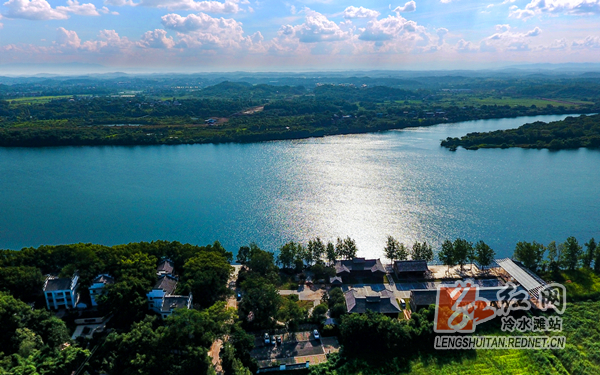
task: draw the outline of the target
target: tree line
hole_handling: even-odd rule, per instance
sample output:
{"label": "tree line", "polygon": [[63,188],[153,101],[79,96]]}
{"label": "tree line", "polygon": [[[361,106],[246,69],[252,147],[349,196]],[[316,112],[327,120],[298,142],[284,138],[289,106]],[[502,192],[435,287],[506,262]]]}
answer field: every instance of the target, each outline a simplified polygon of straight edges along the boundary
{"label": "tree line", "polygon": [[600,248],[593,237],[582,246],[575,237],[572,236],[567,238],[564,242],[557,244],[554,240],[546,246],[535,241],[531,242],[517,242],[513,255],[515,259],[522,262],[524,266],[534,271],[547,272],[557,272],[561,270],[573,271],[581,267],[588,269],[593,269],[595,273],[600,273]]}
{"label": "tree line", "polygon": [[460,138],[453,138],[449,137],[441,142],[442,146],[454,150],[459,146],[473,150],[480,148],[504,148],[515,147],[540,149],[545,148],[554,150],[565,149],[574,149],[582,147],[589,148],[600,148],[600,115],[589,116],[583,115],[578,117],[568,117],[564,120],[547,123],[538,121],[538,122],[523,125],[516,129],[500,130],[482,133],[470,133]]}

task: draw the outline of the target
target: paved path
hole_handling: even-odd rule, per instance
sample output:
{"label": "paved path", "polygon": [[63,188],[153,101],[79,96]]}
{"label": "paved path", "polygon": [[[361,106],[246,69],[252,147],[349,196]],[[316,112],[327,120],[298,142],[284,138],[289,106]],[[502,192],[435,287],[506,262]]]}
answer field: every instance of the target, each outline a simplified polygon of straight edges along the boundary
{"label": "paved path", "polygon": [[325,289],[312,290],[308,288],[304,288],[300,290],[279,290],[280,295],[290,295],[295,294],[299,296],[299,300],[304,300],[321,301],[322,298],[326,291]]}

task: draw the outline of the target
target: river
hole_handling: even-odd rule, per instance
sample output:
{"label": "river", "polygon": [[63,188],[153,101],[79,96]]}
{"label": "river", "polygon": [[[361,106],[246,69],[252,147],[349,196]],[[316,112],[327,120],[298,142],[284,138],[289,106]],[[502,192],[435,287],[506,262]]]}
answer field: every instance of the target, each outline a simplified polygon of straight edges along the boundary
{"label": "river", "polygon": [[116,147],[71,147],[28,149],[22,148],[0,149],[0,248],[19,249],[26,246],[80,242],[112,244],[162,239],[206,245],[218,239],[230,252],[251,241],[268,250],[275,250],[287,241],[306,242],[317,235],[326,240],[349,236],[356,240],[361,256],[380,257],[388,234],[406,243],[425,240],[438,247],[445,238],[464,237],[471,241],[483,240],[492,246],[499,256],[510,256],[517,241],[563,241],[572,234],[582,243],[593,236],[600,237],[600,151],[583,149],[560,151],[513,149],[448,150],[439,146],[440,140],[450,136],[462,136],[469,132],[513,128],[527,122],[561,120],[565,115],[473,121],[367,134],[245,144]]}

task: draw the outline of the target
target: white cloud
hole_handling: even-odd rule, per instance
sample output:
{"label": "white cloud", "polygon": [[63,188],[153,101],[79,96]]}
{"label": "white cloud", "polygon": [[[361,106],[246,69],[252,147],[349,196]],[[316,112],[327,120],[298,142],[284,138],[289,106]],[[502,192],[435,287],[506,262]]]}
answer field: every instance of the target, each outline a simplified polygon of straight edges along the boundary
{"label": "white cloud", "polygon": [[533,28],[535,29],[528,31],[530,32],[525,33],[525,36],[528,37],[533,37],[537,36],[541,34],[541,29],[538,27]]}
{"label": "white cloud", "polygon": [[81,44],[81,40],[75,31],[67,30],[60,26],[57,30],[57,35],[56,42],[59,46],[66,47],[75,48],[79,48]]}
{"label": "white cloud", "polygon": [[416,11],[416,2],[414,1],[410,1],[406,3],[405,4],[405,5],[401,7],[399,6],[394,9],[394,12],[401,13],[412,12]]}
{"label": "white cloud", "polygon": [[285,25],[280,28],[280,34],[297,38],[300,42],[307,43],[311,43],[325,41],[337,41],[349,38],[351,34],[347,31],[342,30],[339,25],[332,21],[322,14],[305,7],[304,12],[306,14],[305,23],[295,26]]}
{"label": "white cloud", "polygon": [[177,14],[168,14],[162,17],[162,23],[165,28],[176,31],[179,42],[173,45],[176,47],[185,48],[199,48],[215,50],[226,50],[226,52],[234,52],[241,49],[250,50],[260,49],[263,38],[261,33],[259,32],[249,36],[245,35],[241,23],[233,19],[219,18],[215,18],[203,13],[189,15],[184,17]]}
{"label": "white cloud", "polygon": [[135,3],[131,0],[105,0],[105,4],[117,6],[141,6],[157,8],[164,8],[170,11],[179,10],[225,14],[233,14],[242,11],[238,4],[248,4],[248,1],[228,0],[221,2],[212,0],[206,1],[184,0],[141,0],[137,3]]}
{"label": "white cloud", "polygon": [[9,10],[2,15],[8,18],[20,18],[34,20],[41,20],[64,19],[68,18],[67,14],[52,8],[46,0],[10,0],[2,4]]}
{"label": "white cloud", "polygon": [[395,16],[391,16],[378,20],[373,20],[368,23],[366,27],[359,36],[359,40],[370,41],[375,41],[379,42],[393,39],[399,37],[404,33],[420,33],[425,32],[425,28],[421,26],[418,26],[416,22],[406,19],[399,15]]}
{"label": "white cloud", "polygon": [[[9,10],[3,15],[8,18],[19,18],[33,20],[57,20],[69,18],[69,14],[73,14],[85,16],[100,16],[99,11],[93,3],[80,4],[77,0],[66,0],[66,6],[58,6],[54,8],[45,0],[10,0],[2,4]],[[108,8],[104,7],[99,10],[103,13],[109,13]]]}
{"label": "white cloud", "polygon": [[445,41],[444,39],[445,37],[448,33],[448,29],[444,28],[440,28],[436,30],[436,34],[438,35],[438,46],[439,46],[443,45]]}
{"label": "white cloud", "polygon": [[566,50],[568,47],[568,43],[566,39],[564,38],[560,38],[562,39],[558,39],[552,42],[547,48],[551,50]]}
{"label": "white cloud", "polygon": [[362,18],[377,18],[380,14],[380,12],[362,7],[362,6],[358,7],[350,6],[343,11],[343,17],[347,19]]}
{"label": "white cloud", "polygon": [[136,44],[139,46],[145,48],[174,48],[175,43],[172,37],[167,37],[167,31],[160,29],[156,29],[153,31],[148,31],[143,35],[141,40]]}
{"label": "white cloud", "polygon": [[484,39],[480,45],[480,51],[484,52],[507,51],[530,51],[531,38],[539,36],[543,31],[538,27],[526,32],[521,33],[517,32],[513,32],[509,25],[503,24],[505,25],[496,25],[496,33]]}
{"label": "white cloud", "polygon": [[574,41],[572,44],[572,48],[577,49],[600,49],[600,37],[596,36],[589,36],[582,40],[578,41]]}
{"label": "white cloud", "polygon": [[136,4],[131,0],[104,0],[104,4],[108,5],[117,6],[135,6]]}
{"label": "white cloud", "polygon": [[67,6],[60,6],[56,7],[56,10],[61,12],[87,16],[98,16],[100,15],[97,10],[94,4],[89,3],[85,4],[81,4],[76,0],[67,0]]}
{"label": "white cloud", "polygon": [[583,15],[600,14],[600,0],[531,0],[531,2],[522,9],[515,5],[510,7],[509,16],[514,18],[527,19],[536,15],[540,15],[545,13],[552,14],[561,14],[559,13],[578,15]]}
{"label": "white cloud", "polygon": [[[135,44],[124,37],[122,39],[115,30],[104,30],[100,31],[96,40],[93,40],[82,42],[77,33],[74,31],[59,27],[57,30],[57,36],[53,46],[55,46],[53,50],[49,50],[48,52],[59,52],[67,50],[76,50],[84,52],[99,52],[116,53],[124,50],[129,51]],[[142,38],[138,45],[147,39]],[[147,32],[145,35],[153,32]]]}
{"label": "white cloud", "polygon": [[478,46],[471,42],[463,39],[461,39],[457,42],[456,47],[457,52],[466,53],[476,52],[479,50],[479,46]]}

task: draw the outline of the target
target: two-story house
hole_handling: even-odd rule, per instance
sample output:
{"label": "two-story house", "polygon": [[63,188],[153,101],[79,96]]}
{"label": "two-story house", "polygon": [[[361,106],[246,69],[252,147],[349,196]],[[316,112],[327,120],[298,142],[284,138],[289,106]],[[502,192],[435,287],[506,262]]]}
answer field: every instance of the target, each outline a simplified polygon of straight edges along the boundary
{"label": "two-story house", "polygon": [[48,309],[58,310],[62,308],[71,309],[76,307],[78,300],[78,295],[77,290],[79,277],[76,272],[71,278],[57,278],[59,277],[48,275],[43,286],[43,290]]}
{"label": "two-story house", "polygon": [[97,296],[98,297],[106,292],[105,286],[109,285],[114,284],[115,281],[113,277],[107,274],[100,274],[94,279],[92,284],[89,288],[90,297],[92,306],[98,306],[97,300]]}

